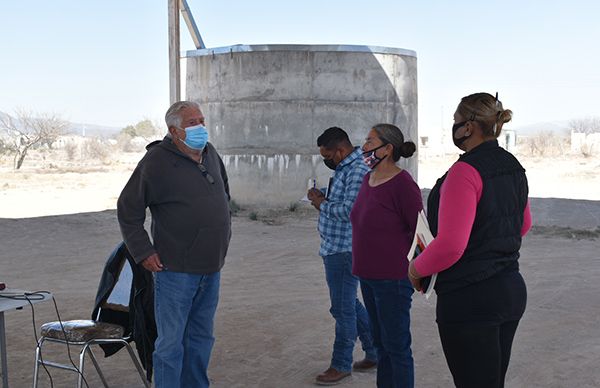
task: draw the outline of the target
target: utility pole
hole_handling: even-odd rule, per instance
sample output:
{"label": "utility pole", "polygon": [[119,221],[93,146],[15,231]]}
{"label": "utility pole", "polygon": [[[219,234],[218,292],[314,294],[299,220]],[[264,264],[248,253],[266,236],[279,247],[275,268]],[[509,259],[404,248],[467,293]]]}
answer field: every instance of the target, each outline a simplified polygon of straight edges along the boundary
{"label": "utility pole", "polygon": [[181,100],[181,87],[180,82],[181,78],[180,61],[180,4],[179,0],[168,0],[168,21],[169,43],[169,79],[170,101],[171,104],[180,100]]}

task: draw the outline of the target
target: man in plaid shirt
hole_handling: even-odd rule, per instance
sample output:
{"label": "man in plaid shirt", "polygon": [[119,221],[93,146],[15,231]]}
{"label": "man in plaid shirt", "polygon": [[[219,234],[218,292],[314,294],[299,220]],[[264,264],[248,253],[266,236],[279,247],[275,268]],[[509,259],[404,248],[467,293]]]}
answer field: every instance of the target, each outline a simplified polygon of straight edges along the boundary
{"label": "man in plaid shirt", "polygon": [[[330,312],[336,322],[334,347],[330,367],[323,373],[316,377],[316,383],[322,385],[336,384],[351,374],[351,370],[366,371],[375,368],[377,364],[376,352],[373,346],[368,316],[364,307],[357,297],[358,279],[352,275],[352,231],[349,215],[364,178],[369,169],[363,162],[362,153],[359,147],[353,147],[346,132],[339,127],[330,127],[318,138],[317,143],[325,165],[335,171],[326,194],[317,189],[310,189],[307,196],[313,206],[320,211],[318,228],[321,238],[320,254],[324,263],[327,284],[329,289],[331,304]],[[352,354],[357,336],[359,337],[366,355],[364,359],[352,364]]]}

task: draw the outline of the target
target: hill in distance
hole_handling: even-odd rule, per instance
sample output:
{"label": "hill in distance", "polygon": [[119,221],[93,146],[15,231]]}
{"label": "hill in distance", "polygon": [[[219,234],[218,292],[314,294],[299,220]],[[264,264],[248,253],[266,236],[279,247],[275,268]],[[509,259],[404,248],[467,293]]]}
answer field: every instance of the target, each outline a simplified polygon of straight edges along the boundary
{"label": "hill in distance", "polygon": [[[541,133],[549,132],[559,136],[570,136],[569,121],[567,120],[562,121],[540,122],[517,127],[506,126],[506,129],[513,129],[519,136],[535,136]],[[68,130],[69,133],[76,134],[83,136],[102,137],[111,137],[119,133],[122,128],[95,124],[79,123],[70,123]],[[0,111],[0,118],[10,115]]]}
{"label": "hill in distance", "polygon": [[[69,125],[67,129],[67,133],[81,135],[81,136],[102,137],[106,138],[111,137],[119,133],[122,128],[110,126],[93,124],[83,123],[77,123],[69,122]],[[8,119],[12,116],[4,112],[0,111],[0,119]]]}
{"label": "hill in distance", "polygon": [[106,138],[111,137],[119,133],[122,128],[118,127],[114,127],[94,124],[80,123],[70,123],[70,126],[67,131],[70,133],[88,137],[99,137]]}
{"label": "hill in distance", "polygon": [[554,134],[558,136],[570,136],[569,121],[554,121],[552,122],[543,122],[526,125],[518,127],[506,127],[514,130],[518,135],[523,136],[535,136],[541,133],[545,133],[549,132]]}

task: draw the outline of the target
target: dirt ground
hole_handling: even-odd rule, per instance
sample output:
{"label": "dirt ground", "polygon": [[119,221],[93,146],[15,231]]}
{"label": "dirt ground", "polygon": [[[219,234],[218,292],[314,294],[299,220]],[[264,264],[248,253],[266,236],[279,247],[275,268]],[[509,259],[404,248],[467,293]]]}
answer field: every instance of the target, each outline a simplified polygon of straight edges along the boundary
{"label": "dirt ground", "polygon": [[[216,319],[216,341],[209,372],[214,387],[311,387],[315,376],[329,366],[335,324],[328,312],[329,304],[322,262],[318,255],[319,240],[316,230],[316,213],[305,204],[292,213],[288,210],[246,209],[234,217],[232,243],[222,275],[221,296]],[[600,387],[600,329],[598,325],[600,284],[596,281],[600,276],[600,188],[597,162],[570,171],[559,162],[553,165],[539,161],[530,161],[529,171],[544,167],[555,172],[529,173],[532,185],[534,228],[524,241],[520,263],[528,288],[528,307],[515,339],[506,387]],[[120,240],[113,201],[130,171],[131,163],[99,167],[97,171],[75,171],[58,174],[31,170],[15,173],[5,169],[0,172],[0,280],[12,287],[34,290],[49,290],[54,292],[62,320],[89,318],[105,258]],[[452,387],[434,320],[435,297],[428,301],[414,294],[412,312],[413,347],[417,387]],[[34,328],[57,318],[53,303],[35,304],[35,325],[30,308],[6,313],[6,323],[11,387],[26,387],[31,385],[35,345]],[[125,353],[120,351],[116,356],[100,360],[112,387],[142,387]],[[355,373],[343,387],[375,387],[375,375]],[[76,377],[68,372],[51,369],[55,387],[71,386]],[[422,179],[432,179],[449,166],[442,160],[420,170]],[[101,384],[90,363],[86,375],[91,388]],[[63,357],[64,350],[48,347],[44,358]],[[42,370],[40,381],[42,387],[50,387],[48,378]],[[56,215],[39,216],[41,209],[53,208]],[[570,181],[567,172],[587,175]],[[248,218],[251,210],[259,215],[257,221]],[[358,345],[354,357],[363,358]],[[588,198],[583,200],[538,197]],[[573,196],[563,196],[570,187]]]}

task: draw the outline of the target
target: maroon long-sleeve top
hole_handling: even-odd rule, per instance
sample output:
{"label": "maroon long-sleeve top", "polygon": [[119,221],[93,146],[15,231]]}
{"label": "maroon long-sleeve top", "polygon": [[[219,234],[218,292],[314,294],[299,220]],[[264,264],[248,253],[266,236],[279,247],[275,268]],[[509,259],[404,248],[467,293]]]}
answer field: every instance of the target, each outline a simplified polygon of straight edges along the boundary
{"label": "maroon long-sleeve top", "polygon": [[417,184],[406,170],[403,170],[390,180],[374,187],[369,186],[369,173],[365,177],[351,212],[353,264],[352,273],[359,277],[367,279],[401,279],[406,277],[408,264],[407,256],[415,231],[418,212],[423,209],[421,193]]}

